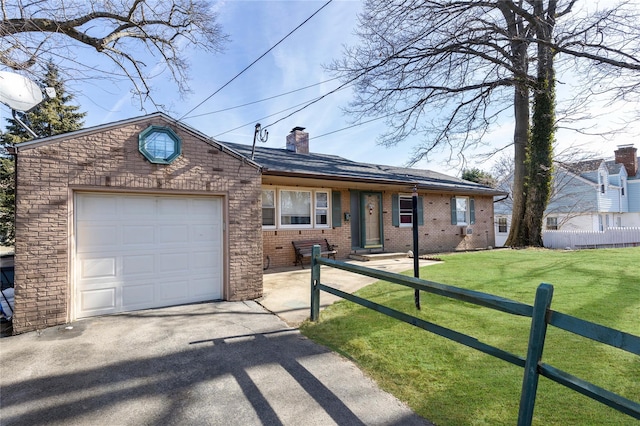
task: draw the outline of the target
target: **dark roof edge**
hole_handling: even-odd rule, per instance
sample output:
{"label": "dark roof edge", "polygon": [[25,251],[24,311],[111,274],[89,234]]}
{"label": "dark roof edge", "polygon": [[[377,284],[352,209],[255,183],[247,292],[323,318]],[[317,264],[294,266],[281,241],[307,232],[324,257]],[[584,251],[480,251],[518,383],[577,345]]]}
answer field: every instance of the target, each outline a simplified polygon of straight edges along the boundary
{"label": "dark roof edge", "polygon": [[156,118],[160,118],[180,128],[184,131],[190,133],[205,142],[251,165],[259,170],[263,169],[259,164],[233,149],[197,130],[161,112],[156,112],[149,114],[135,117],[81,129],[74,131],[41,138],[35,139],[17,144],[15,146],[17,152],[23,149],[33,148],[55,142],[62,139],[72,138],[87,134],[95,133],[138,122]]}
{"label": "dark roof edge", "polygon": [[334,181],[363,183],[382,184],[401,186],[409,186],[416,185],[419,190],[447,190],[451,192],[455,192],[469,194],[475,194],[491,196],[502,195],[508,195],[507,192],[502,191],[491,188],[474,188],[460,184],[453,183],[448,185],[433,183],[424,183],[424,181],[414,180],[403,180],[379,179],[337,176],[329,176],[325,175],[275,171],[271,171],[263,168],[262,175],[298,178],[316,179],[328,181]]}

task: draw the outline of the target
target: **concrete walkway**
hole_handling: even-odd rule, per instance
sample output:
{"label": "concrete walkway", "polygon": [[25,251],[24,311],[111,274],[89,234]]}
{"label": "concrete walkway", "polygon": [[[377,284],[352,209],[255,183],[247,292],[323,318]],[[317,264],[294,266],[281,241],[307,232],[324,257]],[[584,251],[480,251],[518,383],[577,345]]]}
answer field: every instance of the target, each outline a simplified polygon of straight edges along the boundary
{"label": "concrete walkway", "polygon": [[[190,425],[430,425],[391,395],[381,390],[351,362],[306,338],[256,302],[214,302],[142,311],[82,320],[71,324],[2,339],[0,343],[0,425],[150,425],[165,424]],[[265,296],[260,303],[293,325],[308,317],[310,270],[296,269],[265,274]],[[347,291],[353,291],[374,280],[346,277],[344,272],[323,270],[323,282],[337,283]],[[375,261],[368,265],[387,270],[405,270],[413,268],[411,259]],[[328,294],[322,296],[323,307],[331,302]]]}
{"label": "concrete walkway", "polygon": [[[266,270],[264,274],[264,296],[257,301],[268,310],[276,314],[291,326],[296,327],[310,316],[310,287],[311,273],[309,265],[305,265],[305,270],[298,267],[292,267]],[[377,281],[376,279],[325,266],[321,266],[321,283],[330,284],[345,292],[352,293],[361,288]],[[348,263],[361,266],[393,272],[413,271],[413,259],[406,257],[401,258],[364,261],[349,260]],[[320,308],[322,309],[341,299],[331,294],[321,291]],[[436,261],[420,259],[420,267],[437,263]]]}

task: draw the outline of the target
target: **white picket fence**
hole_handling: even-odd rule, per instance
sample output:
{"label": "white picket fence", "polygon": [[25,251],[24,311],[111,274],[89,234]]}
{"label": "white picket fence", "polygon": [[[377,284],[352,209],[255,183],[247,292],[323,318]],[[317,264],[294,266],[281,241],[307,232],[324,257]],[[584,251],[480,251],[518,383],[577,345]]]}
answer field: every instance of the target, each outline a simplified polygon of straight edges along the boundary
{"label": "white picket fence", "polygon": [[640,227],[632,228],[610,228],[604,231],[543,231],[543,240],[544,246],[548,248],[561,249],[604,248],[640,246]]}

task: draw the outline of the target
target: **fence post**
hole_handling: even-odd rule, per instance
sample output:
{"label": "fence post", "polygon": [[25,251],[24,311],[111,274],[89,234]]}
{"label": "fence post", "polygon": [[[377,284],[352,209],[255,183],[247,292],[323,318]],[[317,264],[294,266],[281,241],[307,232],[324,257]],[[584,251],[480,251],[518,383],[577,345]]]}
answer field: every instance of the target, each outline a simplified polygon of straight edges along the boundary
{"label": "fence post", "polygon": [[550,307],[553,294],[553,286],[549,284],[543,283],[537,288],[532,316],[530,334],[527,353],[524,370],[524,375],[520,403],[518,421],[518,426],[531,426],[533,415],[539,378],[538,369],[538,365],[541,360],[545,341],[547,326],[547,313]]}
{"label": "fence post", "polygon": [[311,309],[310,316],[311,321],[317,321],[319,318],[320,291],[317,286],[320,282],[320,266],[317,262],[317,258],[320,257],[320,246],[315,244],[312,248],[311,265],[311,301],[310,305]]}

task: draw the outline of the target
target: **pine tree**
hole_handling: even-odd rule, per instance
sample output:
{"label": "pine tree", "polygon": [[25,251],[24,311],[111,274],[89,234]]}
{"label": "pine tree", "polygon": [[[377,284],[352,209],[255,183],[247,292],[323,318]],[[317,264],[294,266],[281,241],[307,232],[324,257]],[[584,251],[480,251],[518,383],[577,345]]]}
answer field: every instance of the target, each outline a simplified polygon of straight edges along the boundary
{"label": "pine tree", "polygon": [[[73,100],[74,96],[65,92],[64,82],[60,80],[57,66],[51,60],[47,65],[47,69],[44,80],[39,83],[44,87],[53,87],[56,92],[56,97],[48,98],[31,110],[25,113],[18,112],[20,120],[26,124],[40,137],[46,137],[81,129],[84,123],[83,118],[87,115],[78,111],[80,107],[68,104]],[[14,159],[0,153],[0,196],[0,245],[13,245],[15,237],[14,224],[15,202]],[[8,118],[5,132],[0,133],[0,144],[4,147],[33,139],[32,135],[13,118]]]}

